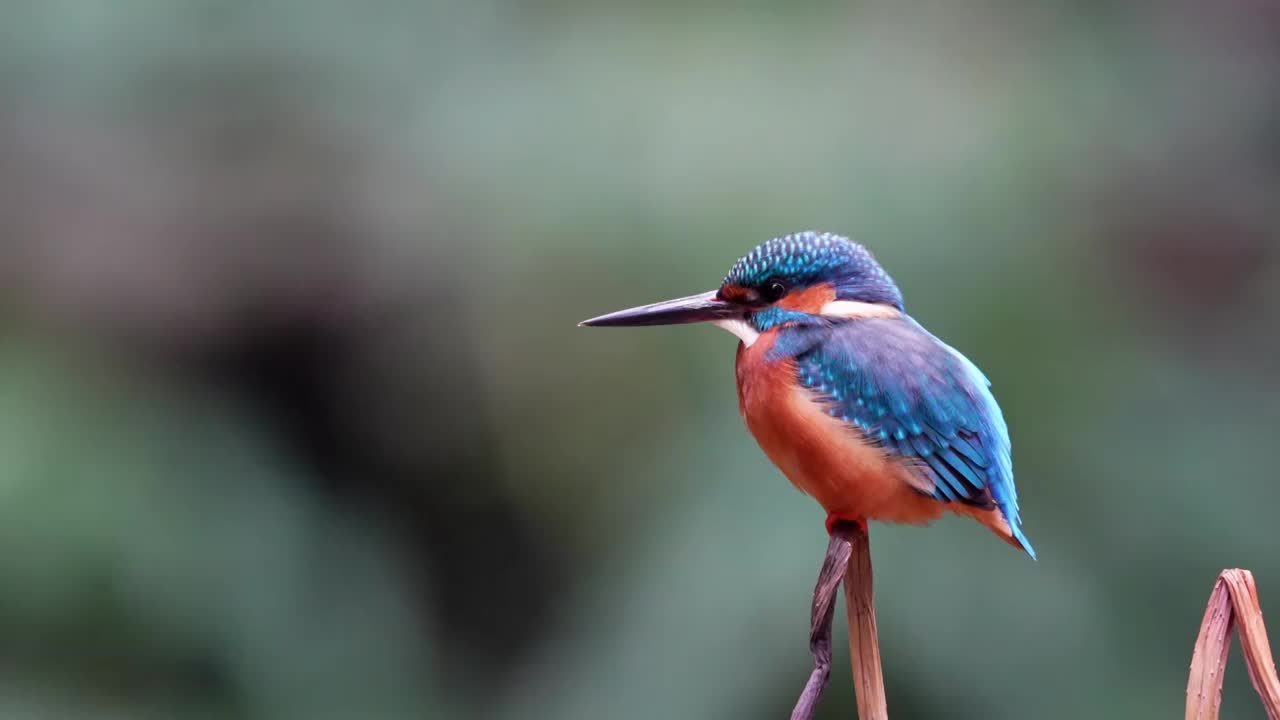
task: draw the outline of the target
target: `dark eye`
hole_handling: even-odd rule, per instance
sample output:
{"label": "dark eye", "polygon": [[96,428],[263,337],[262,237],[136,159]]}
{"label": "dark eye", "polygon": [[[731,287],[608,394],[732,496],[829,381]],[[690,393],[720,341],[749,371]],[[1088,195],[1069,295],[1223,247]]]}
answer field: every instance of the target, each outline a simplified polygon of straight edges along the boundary
{"label": "dark eye", "polygon": [[787,292],[787,288],[785,284],[777,279],[764,284],[761,291],[762,298],[771,303],[781,299]]}

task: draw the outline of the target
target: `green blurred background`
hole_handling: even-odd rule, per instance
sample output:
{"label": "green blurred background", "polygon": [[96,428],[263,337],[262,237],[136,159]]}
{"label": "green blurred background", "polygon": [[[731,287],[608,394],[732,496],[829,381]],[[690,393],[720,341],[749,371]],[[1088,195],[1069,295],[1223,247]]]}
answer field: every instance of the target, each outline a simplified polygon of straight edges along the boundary
{"label": "green blurred background", "polygon": [[[966,520],[873,531],[883,655],[894,718],[1170,718],[1180,716],[1192,643],[1216,572],[1227,565],[1254,569],[1274,626],[1280,627],[1276,456],[1280,410],[1280,7],[1271,2],[637,2],[434,0],[423,2],[47,0],[0,7],[0,718],[108,718],[620,718],[785,718],[808,673],[808,603],[825,542],[821,511],[770,467],[737,418],[732,337],[707,327],[586,332],[574,323],[607,310],[713,288],[735,258],[770,236],[811,228],[843,232],[870,245],[904,289],[911,313],[986,369],[1010,421],[1026,528],[1042,557],[1036,564]],[[823,719],[854,716],[846,647],[840,647]],[[1228,673],[1226,717],[1263,717],[1237,657]]]}

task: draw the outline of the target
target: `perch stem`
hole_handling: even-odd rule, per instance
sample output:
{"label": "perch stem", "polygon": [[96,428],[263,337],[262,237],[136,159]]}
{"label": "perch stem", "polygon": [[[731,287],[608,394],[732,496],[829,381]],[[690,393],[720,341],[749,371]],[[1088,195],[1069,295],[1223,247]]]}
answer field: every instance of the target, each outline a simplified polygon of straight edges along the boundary
{"label": "perch stem", "polygon": [[835,592],[845,574],[851,550],[850,543],[843,537],[833,532],[814,591],[811,614],[810,648],[814,659],[814,668],[791,716],[792,720],[811,720],[829,679],[832,654],[832,628],[835,606]]}
{"label": "perch stem", "polygon": [[832,631],[836,588],[843,579],[849,624],[849,635],[859,719],[864,720],[887,720],[887,713],[873,604],[871,559],[867,531],[863,525],[840,521],[832,526],[830,541],[814,592],[811,614],[810,648],[814,658],[814,668],[791,716],[792,720],[811,720],[829,679],[832,653]]}
{"label": "perch stem", "polygon": [[836,531],[846,533],[852,549],[845,576],[844,589],[848,622],[853,676],[859,720],[887,720],[887,707],[879,649],[878,634],[873,598],[873,577],[869,537],[864,527],[843,523],[836,526]]}

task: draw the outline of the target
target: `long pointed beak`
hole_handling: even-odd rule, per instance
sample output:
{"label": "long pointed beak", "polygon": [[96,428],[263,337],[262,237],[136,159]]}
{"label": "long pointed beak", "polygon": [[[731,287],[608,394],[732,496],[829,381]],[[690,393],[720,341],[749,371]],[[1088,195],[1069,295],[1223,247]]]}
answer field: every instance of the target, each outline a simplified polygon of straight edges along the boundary
{"label": "long pointed beak", "polygon": [[579,326],[622,327],[681,324],[713,321],[742,316],[743,310],[741,306],[718,299],[716,290],[704,293],[614,312],[581,322]]}

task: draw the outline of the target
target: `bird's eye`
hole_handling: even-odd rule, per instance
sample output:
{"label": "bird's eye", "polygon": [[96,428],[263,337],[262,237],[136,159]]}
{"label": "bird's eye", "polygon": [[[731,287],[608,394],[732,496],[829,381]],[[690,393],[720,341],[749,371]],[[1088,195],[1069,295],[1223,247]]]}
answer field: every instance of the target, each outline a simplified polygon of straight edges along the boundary
{"label": "bird's eye", "polygon": [[787,291],[785,284],[777,280],[773,280],[764,285],[761,292],[763,298],[769,302],[775,302],[783,297]]}

